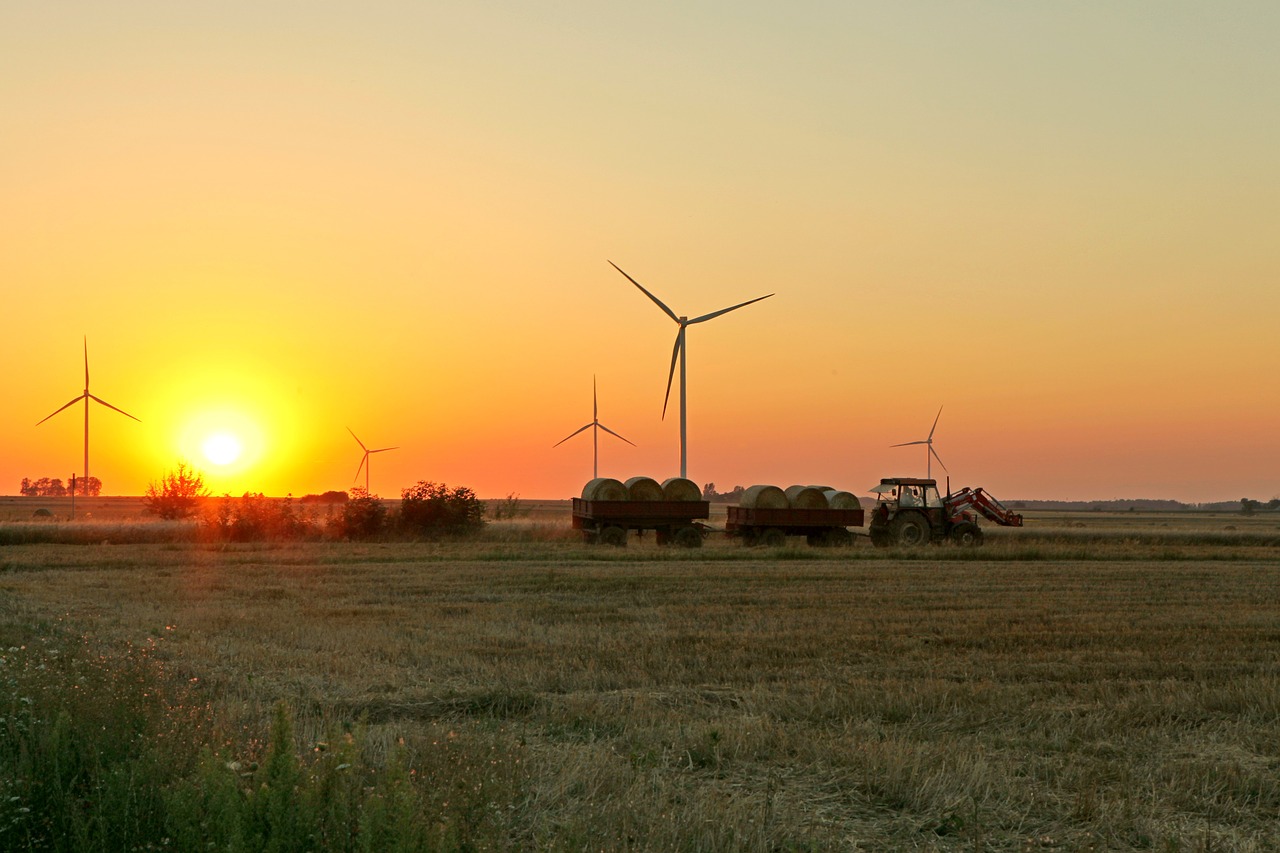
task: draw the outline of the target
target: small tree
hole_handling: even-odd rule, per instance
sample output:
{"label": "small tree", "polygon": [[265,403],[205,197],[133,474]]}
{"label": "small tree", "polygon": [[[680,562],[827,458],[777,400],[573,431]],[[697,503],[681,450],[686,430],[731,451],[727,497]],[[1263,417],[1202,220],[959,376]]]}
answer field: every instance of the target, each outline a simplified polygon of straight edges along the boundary
{"label": "small tree", "polygon": [[185,518],[195,513],[201,501],[209,495],[209,491],[204,487],[202,474],[181,460],[174,470],[166,474],[157,482],[153,482],[148,485],[144,498],[146,512],[167,520]]}
{"label": "small tree", "polygon": [[464,487],[449,488],[445,485],[420,480],[415,486],[402,490],[402,501],[400,511],[400,524],[403,529],[414,532],[428,534],[461,535],[477,531],[484,526],[484,506],[471,489]]}
{"label": "small tree", "polygon": [[387,509],[378,496],[372,495],[362,488],[357,487],[350,490],[350,497],[343,506],[341,514],[331,518],[330,529],[339,537],[356,539],[373,537],[382,532],[386,523]]}

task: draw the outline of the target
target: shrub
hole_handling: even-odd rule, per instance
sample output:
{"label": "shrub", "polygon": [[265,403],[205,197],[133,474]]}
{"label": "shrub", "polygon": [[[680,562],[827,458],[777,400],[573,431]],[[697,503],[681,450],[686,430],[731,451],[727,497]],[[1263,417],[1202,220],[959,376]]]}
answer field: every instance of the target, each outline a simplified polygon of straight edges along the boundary
{"label": "shrub", "polygon": [[479,531],[484,525],[484,505],[469,488],[463,487],[450,488],[444,484],[439,484],[427,481],[419,481],[414,487],[403,489],[399,520],[403,530],[430,535],[461,535]]}
{"label": "shrub", "polygon": [[145,493],[144,502],[146,512],[167,520],[183,518],[194,515],[202,500],[210,494],[204,485],[202,474],[181,460],[174,470],[166,474],[157,482],[150,483]]}
{"label": "shrub", "polygon": [[237,500],[225,495],[215,506],[208,507],[200,519],[201,535],[206,539],[246,542],[254,541],[299,539],[307,537],[314,528],[308,517],[295,513],[291,496],[280,500],[267,498],[261,493],[246,493]]}
{"label": "shrub", "polygon": [[378,496],[372,495],[362,488],[351,488],[349,500],[343,505],[341,514],[330,517],[329,530],[335,537],[354,539],[369,538],[380,534],[385,528],[387,516],[387,509]]}

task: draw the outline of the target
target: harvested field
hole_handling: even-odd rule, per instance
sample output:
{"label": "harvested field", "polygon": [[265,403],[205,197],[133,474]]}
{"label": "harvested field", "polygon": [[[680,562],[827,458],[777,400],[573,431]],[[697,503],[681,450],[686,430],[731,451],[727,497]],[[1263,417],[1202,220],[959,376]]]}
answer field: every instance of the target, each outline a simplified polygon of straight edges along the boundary
{"label": "harvested field", "polygon": [[300,751],[345,725],[361,726],[364,749],[376,763],[402,749],[411,766],[439,771],[446,746],[470,773],[501,768],[480,847],[716,850],[851,849],[1013,850],[1048,849],[1274,850],[1280,844],[1280,555],[1274,522],[1210,519],[1199,526],[1128,518],[1033,523],[991,536],[987,548],[883,552],[863,544],[836,552],[797,546],[766,554],[718,540],[695,552],[672,552],[645,541],[620,550],[583,546],[565,534],[552,507],[543,516],[490,526],[482,541],[455,545],[319,543],[205,548],[185,544],[12,546],[0,549],[0,618],[8,635],[71,636],[93,648],[151,647],[169,678],[214,710],[223,730],[262,738],[276,702],[293,711]]}

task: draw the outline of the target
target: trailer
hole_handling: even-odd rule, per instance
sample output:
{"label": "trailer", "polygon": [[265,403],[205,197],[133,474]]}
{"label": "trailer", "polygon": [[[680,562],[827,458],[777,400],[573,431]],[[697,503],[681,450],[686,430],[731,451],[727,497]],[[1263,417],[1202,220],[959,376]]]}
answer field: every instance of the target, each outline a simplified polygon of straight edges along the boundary
{"label": "trailer", "polygon": [[572,498],[572,527],[583,532],[585,542],[621,547],[626,545],[629,531],[654,531],[659,544],[671,544],[688,548],[701,547],[705,529],[699,522],[709,518],[710,504],[706,501],[674,501],[590,500]]}
{"label": "trailer", "polygon": [[864,511],[860,509],[812,508],[763,508],[732,505],[727,508],[726,532],[730,535],[740,537],[745,545],[752,546],[779,547],[785,545],[787,536],[805,536],[809,546],[827,547],[852,545],[853,535],[847,527],[861,527],[864,522]]}

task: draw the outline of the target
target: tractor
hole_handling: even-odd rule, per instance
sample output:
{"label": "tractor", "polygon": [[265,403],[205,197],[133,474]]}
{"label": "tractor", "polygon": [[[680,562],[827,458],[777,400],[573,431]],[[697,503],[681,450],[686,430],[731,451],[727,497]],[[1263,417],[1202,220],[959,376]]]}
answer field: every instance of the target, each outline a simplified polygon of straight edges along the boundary
{"label": "tractor", "polygon": [[983,543],[983,533],[978,523],[979,514],[1001,526],[1022,526],[1022,516],[1012,512],[980,488],[965,488],[955,493],[940,494],[936,480],[916,478],[884,478],[872,491],[878,496],[877,506],[871,513],[869,533],[873,545],[883,547],[893,545],[912,547],[949,541],[961,546],[972,547]]}

